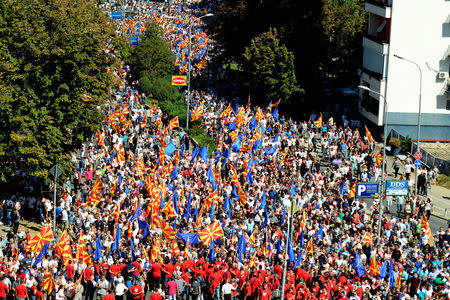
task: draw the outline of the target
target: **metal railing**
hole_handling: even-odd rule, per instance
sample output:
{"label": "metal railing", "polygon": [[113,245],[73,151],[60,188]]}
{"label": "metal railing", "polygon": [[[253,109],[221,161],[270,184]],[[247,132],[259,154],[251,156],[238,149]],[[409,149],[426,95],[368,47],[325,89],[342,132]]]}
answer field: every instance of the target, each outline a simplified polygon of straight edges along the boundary
{"label": "metal railing", "polygon": [[[422,158],[421,160],[423,164],[429,167],[432,167],[437,166],[437,169],[438,167],[440,173],[444,173],[448,175],[450,172],[450,162],[449,160],[445,160],[434,156],[422,148],[418,148],[416,143],[415,142],[411,142],[411,147],[410,145],[409,153],[413,155],[413,154],[419,150],[422,154]],[[391,129],[391,133],[387,136],[390,138],[396,138],[400,140],[406,139],[404,138],[406,137],[402,135],[394,129]]]}

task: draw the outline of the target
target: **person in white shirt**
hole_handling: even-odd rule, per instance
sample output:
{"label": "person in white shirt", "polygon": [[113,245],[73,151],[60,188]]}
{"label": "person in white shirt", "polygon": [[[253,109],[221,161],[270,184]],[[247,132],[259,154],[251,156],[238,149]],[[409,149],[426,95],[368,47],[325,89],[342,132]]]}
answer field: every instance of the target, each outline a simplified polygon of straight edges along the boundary
{"label": "person in white shirt", "polygon": [[231,300],[232,298],[232,290],[233,292],[236,288],[231,284],[230,283],[228,278],[227,277],[226,282],[222,287],[222,299],[225,300]]}

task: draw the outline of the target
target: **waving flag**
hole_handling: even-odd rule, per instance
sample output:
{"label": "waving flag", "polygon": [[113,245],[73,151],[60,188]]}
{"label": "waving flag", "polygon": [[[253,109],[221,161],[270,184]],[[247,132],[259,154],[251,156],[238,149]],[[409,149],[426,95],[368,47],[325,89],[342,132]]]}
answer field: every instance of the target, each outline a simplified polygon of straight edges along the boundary
{"label": "waving flag", "polygon": [[101,251],[103,248],[102,243],[100,238],[100,234],[98,234],[96,244],[96,248],[94,258],[95,261],[99,260],[101,257]]}
{"label": "waving flag", "polygon": [[263,116],[263,114],[260,108],[258,106],[257,111],[255,115],[256,120],[259,122],[262,120]]}
{"label": "waving flag", "polygon": [[229,116],[229,115],[231,111],[231,106],[229,103],[228,107],[219,114],[219,118],[221,118]]}
{"label": "waving flag", "polygon": [[292,266],[292,270],[293,270],[299,266],[300,266],[302,260],[302,256],[303,250],[301,250],[297,258],[293,267]]}
{"label": "waving flag", "polygon": [[125,154],[123,146],[123,144],[121,144],[119,150],[115,159],[115,162],[118,164],[124,163],[125,161]]}
{"label": "waving flag", "polygon": [[383,155],[379,152],[381,151],[377,151],[376,158],[376,164],[379,165],[381,164],[383,160]]}
{"label": "waving flag", "polygon": [[306,250],[306,252],[312,254],[313,252],[313,239],[312,237],[308,243]]}
{"label": "waving flag", "polygon": [[387,273],[387,261],[385,261],[382,265],[379,270],[380,274],[380,276],[376,278],[381,280],[386,277]]}
{"label": "waving flag", "polygon": [[142,121],[140,126],[142,130],[143,129],[146,128],[148,113],[146,112],[144,117]]}
{"label": "waving flag", "polygon": [[202,241],[204,243],[208,245],[209,244],[214,240],[223,237],[223,231],[221,225],[219,221],[215,221],[215,222],[208,226],[198,232],[199,237]]}
{"label": "waving flag", "polygon": [[55,253],[62,258],[64,266],[65,265],[67,265],[70,260],[73,260],[71,247],[70,246],[70,241],[69,236],[66,230],[61,234],[61,236],[55,248]]}
{"label": "waving flag", "polygon": [[180,250],[178,244],[174,238],[172,241],[172,243],[171,258],[173,259],[178,257],[180,254]]}
{"label": "waving flag", "polygon": [[399,269],[395,283],[395,286],[400,287],[401,287],[402,275],[402,269],[400,266]]}
{"label": "waving flag", "polygon": [[51,271],[47,270],[46,270],[45,274],[44,274],[42,282],[42,286],[47,292],[50,295],[55,288],[55,282],[52,274]]}
{"label": "waving flag", "polygon": [[356,179],[353,185],[350,190],[348,197],[349,198],[354,198],[356,195],[356,188],[357,182]]}
{"label": "waving flag", "polygon": [[169,156],[170,158],[175,151],[176,151],[176,147],[171,140],[166,146],[164,150],[165,155]]}
{"label": "waving flag", "polygon": [[316,128],[321,128],[322,126],[322,114],[321,112],[319,118],[315,121],[314,122],[314,126],[315,124]]}
{"label": "waving flag", "polygon": [[373,245],[373,240],[369,232],[366,232],[362,239],[361,243],[364,245],[364,244]]}
{"label": "waving flag", "polygon": [[433,237],[431,231],[429,223],[424,213],[421,218],[421,224],[420,222],[421,228],[423,228],[425,230],[425,234],[429,236],[431,238]]}
{"label": "waving flag", "polygon": [[111,251],[116,250],[120,249],[119,248],[120,238],[120,228],[119,224],[117,224],[117,228],[116,230],[113,244],[111,248]]}
{"label": "waving flag", "polygon": [[380,276],[380,272],[379,267],[374,254],[372,257],[369,267],[369,274],[370,274],[376,277]]}
{"label": "waving flag", "polygon": [[260,206],[259,205],[259,210],[261,210],[265,208],[266,204],[266,193],[264,189],[263,194]]}
{"label": "waving flag", "polygon": [[246,252],[246,241],[244,233],[243,232],[239,240],[237,249],[238,257],[239,262],[242,262],[244,253]]}
{"label": "waving flag", "polygon": [[170,241],[174,239],[176,235],[176,231],[171,228],[161,217],[160,220],[160,225],[162,232],[163,236],[168,240]]}
{"label": "waving flag", "polygon": [[43,247],[39,254],[36,258],[32,266],[35,267],[42,261],[44,257],[47,253],[48,246],[51,244],[48,241]]}
{"label": "waving flag", "polygon": [[395,285],[395,274],[393,270],[393,264],[391,259],[389,262],[389,286],[392,287]]}
{"label": "waving flag", "polygon": [[204,115],[202,108],[199,106],[191,112],[191,119],[192,121],[196,121],[198,119],[202,116]]}
{"label": "waving flag", "polygon": [[365,273],[365,269],[357,252],[355,250],[355,256],[352,262],[352,266],[354,270],[355,269],[358,275],[358,277],[362,277]]}
{"label": "waving flag", "polygon": [[78,244],[76,255],[76,259],[77,261],[86,263],[87,265],[91,265],[93,264],[92,260],[88,254],[87,251],[86,242],[85,242],[83,234],[81,234]]}
{"label": "waving flag", "polygon": [[293,248],[292,242],[289,236],[288,241],[288,250],[289,262],[291,263],[295,261],[295,254]]}
{"label": "waving flag", "polygon": [[203,146],[200,150],[199,153],[200,157],[205,161],[203,162],[207,162],[208,158],[208,151],[206,147],[207,146]]}
{"label": "waving flag", "polygon": [[102,191],[101,190],[102,186],[102,182],[100,178],[100,176],[98,176],[91,190],[87,199],[86,204],[87,206],[92,205],[94,208],[100,200]]}
{"label": "waving flag", "polygon": [[51,242],[54,239],[52,231],[50,225],[44,225],[39,233],[29,241],[25,249],[26,252],[31,252],[33,253],[40,252],[42,248],[47,242]]}
{"label": "waving flag", "polygon": [[179,127],[179,123],[178,116],[175,117],[169,121],[169,123],[167,127],[167,130],[170,130],[174,128]]}
{"label": "waving flag", "polygon": [[367,137],[370,144],[372,144],[374,140],[373,139],[372,135],[371,134],[367,127],[368,126],[365,126],[366,134]]}

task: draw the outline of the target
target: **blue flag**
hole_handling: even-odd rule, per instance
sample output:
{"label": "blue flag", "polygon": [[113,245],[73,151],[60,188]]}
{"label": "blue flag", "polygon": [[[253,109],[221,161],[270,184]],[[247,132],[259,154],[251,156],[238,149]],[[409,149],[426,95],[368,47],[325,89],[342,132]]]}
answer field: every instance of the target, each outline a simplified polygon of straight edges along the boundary
{"label": "blue flag", "polygon": [[111,248],[111,251],[116,250],[120,249],[119,248],[120,236],[120,227],[118,223],[117,226],[117,227],[115,236],[113,244]]}
{"label": "blue flag", "polygon": [[273,117],[276,122],[280,121],[278,119],[278,109],[275,109],[272,114]]}
{"label": "blue flag", "polygon": [[176,148],[172,141],[170,141],[167,146],[166,146],[164,151],[167,156],[171,157],[172,155],[176,150]]}
{"label": "blue flag", "polygon": [[292,266],[292,270],[296,268],[301,264],[302,258],[302,254],[303,250],[301,250],[297,258],[293,267]]}
{"label": "blue flag", "polygon": [[235,139],[237,140],[233,143],[232,147],[232,151],[235,152],[239,152],[241,148],[240,139]]}
{"label": "blue flag", "polygon": [[242,262],[243,255],[246,251],[246,241],[243,231],[239,240],[237,249],[239,262]]}
{"label": "blue flag", "polygon": [[266,207],[265,212],[263,226],[262,228],[264,229],[268,224],[268,214],[267,209]]}
{"label": "blue flag", "polygon": [[270,147],[265,147],[266,156],[267,155],[272,155],[276,152],[277,148],[277,147],[278,146],[274,145]]}
{"label": "blue flag", "polygon": [[96,248],[94,258],[95,261],[99,260],[101,257],[101,251],[103,248],[102,243],[100,238],[100,234],[99,236],[98,234],[96,244]]}
{"label": "blue flag", "polygon": [[217,186],[217,183],[214,176],[212,169],[212,165],[210,164],[208,169],[207,172],[207,178],[209,182],[214,186],[212,187]]}
{"label": "blue flag", "polygon": [[295,254],[294,252],[292,243],[290,237],[288,239],[288,250],[289,262],[291,263],[295,261]]}
{"label": "blue flag", "polygon": [[200,149],[199,154],[200,156],[206,163],[208,159],[208,152],[206,146],[204,146]]}
{"label": "blue flag", "polygon": [[304,242],[304,230],[301,231],[300,244],[300,248],[303,248]]}
{"label": "blue flag", "polygon": [[177,214],[178,215],[179,215],[178,202],[177,203],[178,198],[178,194],[175,190],[172,198],[174,209]]}
{"label": "blue flag", "polygon": [[393,264],[391,259],[389,262],[389,283],[390,287],[396,286],[395,285],[395,280],[396,282],[395,274],[393,270]]}
{"label": "blue flag", "polygon": [[134,261],[135,257],[135,249],[133,239],[132,237],[130,240],[130,245],[132,252],[131,250],[133,259]]}
{"label": "blue flag", "polygon": [[237,128],[236,123],[236,121],[233,121],[233,122],[229,124],[228,129],[231,130],[231,131],[236,129]]}
{"label": "blue flag", "polygon": [[285,218],[286,210],[284,206],[283,209],[281,220],[281,225],[283,225],[285,221]]}
{"label": "blue flag", "polygon": [[214,239],[213,239],[211,244],[210,245],[209,261],[210,264],[214,262]]}
{"label": "blue flag", "polygon": [[192,196],[190,191],[189,193],[188,200],[186,208],[184,215],[184,217],[188,220],[189,220],[190,210],[191,210],[191,206]]}
{"label": "blue flag", "polygon": [[314,236],[313,238],[314,240],[319,239],[319,240],[323,238],[324,233],[323,228],[323,227],[322,225]]}
{"label": "blue flag", "polygon": [[184,153],[185,149],[185,143],[183,143],[180,150],[180,157],[182,157]]}
{"label": "blue flag", "polygon": [[295,186],[294,184],[294,180],[291,181],[290,193],[290,197],[295,196],[298,190]]}
{"label": "blue flag", "polygon": [[250,123],[250,131],[253,131],[253,128],[254,130],[257,126],[257,120],[253,117]]}
{"label": "blue flag", "polygon": [[358,275],[358,277],[362,277],[365,273],[365,269],[363,265],[357,252],[355,250],[355,256],[352,262],[352,266],[354,270],[355,269]]}
{"label": "blue flag", "polygon": [[139,204],[138,205],[135,211],[132,216],[131,215],[130,221],[133,221],[137,219],[142,213],[142,211]]}
{"label": "blue flag", "polygon": [[380,280],[386,277],[387,273],[387,261],[384,261],[384,262],[380,268],[379,267],[380,276],[379,276],[376,278]]}
{"label": "blue flag", "polygon": [[44,257],[47,253],[47,250],[50,244],[48,241],[42,248],[39,254],[36,258],[33,264],[33,268],[34,267],[42,261]]}
{"label": "blue flag", "polygon": [[279,138],[279,134],[277,132],[276,136],[272,142],[274,144],[278,142]]}
{"label": "blue flag", "polygon": [[214,215],[214,201],[212,201],[210,210],[210,214],[209,215],[210,219],[213,219]]}
{"label": "blue flag", "polygon": [[340,187],[340,188],[339,192],[341,197],[344,196],[345,188],[345,181],[343,181]]}
{"label": "blue flag", "polygon": [[247,175],[246,180],[250,187],[253,183],[252,172],[250,169]]}
{"label": "blue flag", "polygon": [[264,209],[266,205],[266,194],[265,190],[264,190],[260,206],[259,205],[259,210]]}
{"label": "blue flag", "polygon": [[227,194],[225,201],[224,202],[224,207],[229,217],[231,218],[231,212],[229,198]]}
{"label": "blue flag", "polygon": [[191,161],[190,160],[190,165],[192,165],[195,159],[198,154],[198,152],[199,152],[197,147],[195,147],[193,151]]}
{"label": "blue flag", "polygon": [[170,180],[173,180],[177,177],[178,173],[178,169],[176,164],[170,176]]}

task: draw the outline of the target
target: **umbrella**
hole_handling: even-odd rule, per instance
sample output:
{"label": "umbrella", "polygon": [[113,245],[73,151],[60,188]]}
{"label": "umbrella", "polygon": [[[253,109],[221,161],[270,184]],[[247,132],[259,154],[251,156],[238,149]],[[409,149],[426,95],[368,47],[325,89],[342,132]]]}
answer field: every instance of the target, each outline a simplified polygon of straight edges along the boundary
{"label": "umbrella", "polygon": [[198,235],[202,242],[206,244],[210,244],[213,240],[223,237],[223,231],[221,225],[219,221],[216,221],[210,225],[206,227],[202,230],[198,232]]}
{"label": "umbrella", "polygon": [[334,159],[332,162],[333,165],[338,165],[343,163],[343,161],[339,159]]}

